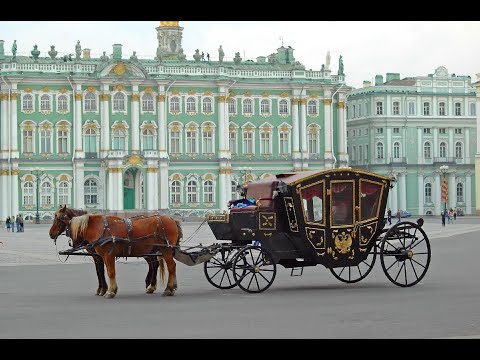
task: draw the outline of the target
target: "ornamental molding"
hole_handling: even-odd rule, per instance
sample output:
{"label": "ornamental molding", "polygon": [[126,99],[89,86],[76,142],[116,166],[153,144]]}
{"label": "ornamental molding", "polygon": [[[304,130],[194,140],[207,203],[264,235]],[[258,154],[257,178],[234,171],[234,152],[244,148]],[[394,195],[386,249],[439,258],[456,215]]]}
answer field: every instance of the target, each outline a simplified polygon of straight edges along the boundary
{"label": "ornamental molding", "polygon": [[331,105],[332,103],[332,99],[324,99],[324,104],[327,105]]}
{"label": "ornamental molding", "polygon": [[158,95],[158,101],[161,102],[165,102],[165,100],[166,96],[162,94],[160,95]]}
{"label": "ornamental molding", "polygon": [[144,93],[148,93],[151,94],[155,92],[153,88],[152,87],[148,87],[144,89]]}
{"label": "ornamental molding", "polygon": [[97,90],[96,87],[92,86],[88,86],[90,87],[87,87],[86,91],[89,92],[89,93],[94,92]]}

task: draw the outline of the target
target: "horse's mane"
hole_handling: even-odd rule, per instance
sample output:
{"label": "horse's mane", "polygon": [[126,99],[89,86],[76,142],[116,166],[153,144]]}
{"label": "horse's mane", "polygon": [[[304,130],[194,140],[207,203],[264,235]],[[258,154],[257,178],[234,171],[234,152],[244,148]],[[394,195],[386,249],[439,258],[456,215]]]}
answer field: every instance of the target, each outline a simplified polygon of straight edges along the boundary
{"label": "horse's mane", "polygon": [[74,241],[76,240],[78,235],[82,235],[88,225],[90,214],[80,215],[82,216],[73,217],[71,220],[70,229],[71,227],[71,236]]}

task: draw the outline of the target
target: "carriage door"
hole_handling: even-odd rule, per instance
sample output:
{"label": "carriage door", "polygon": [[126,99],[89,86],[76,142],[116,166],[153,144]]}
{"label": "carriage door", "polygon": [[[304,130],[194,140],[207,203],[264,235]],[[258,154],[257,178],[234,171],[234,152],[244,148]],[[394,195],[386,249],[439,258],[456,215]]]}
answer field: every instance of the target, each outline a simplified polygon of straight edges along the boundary
{"label": "carriage door", "polygon": [[358,191],[358,183],[353,180],[330,180],[330,188],[327,192],[330,196],[330,227],[331,235],[327,244],[327,252],[330,256],[334,264],[338,261],[338,266],[344,266],[356,257],[356,252],[358,248],[358,214],[354,209],[358,209],[357,198],[355,195]]}
{"label": "carriage door", "polygon": [[305,230],[307,239],[315,250],[317,256],[325,256],[325,227],[326,223],[325,214],[325,180],[321,180],[301,187],[299,192],[302,206],[302,211],[305,224]]}

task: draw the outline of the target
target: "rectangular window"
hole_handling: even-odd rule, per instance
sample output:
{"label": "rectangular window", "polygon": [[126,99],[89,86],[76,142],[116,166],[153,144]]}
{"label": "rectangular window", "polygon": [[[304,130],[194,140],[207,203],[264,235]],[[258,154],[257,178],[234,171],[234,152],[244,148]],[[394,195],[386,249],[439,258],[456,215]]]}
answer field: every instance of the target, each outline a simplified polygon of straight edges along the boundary
{"label": "rectangular window", "polygon": [[383,128],[376,128],[376,133],[379,134],[383,134]]}
{"label": "rectangular window", "polygon": [[236,113],[236,99],[230,99],[228,105],[228,109],[230,115],[231,113],[231,115]]}
{"label": "rectangular window", "polygon": [[393,128],[393,133],[395,134],[399,134],[400,133],[399,129],[400,130],[399,128]]}
{"label": "rectangular window", "polygon": [[409,110],[408,114],[411,115],[415,115],[415,103],[413,102],[409,102],[408,106]]}
{"label": "rectangular window", "polygon": [[430,103],[428,102],[424,102],[423,107],[423,115],[425,116],[429,116],[430,114]]}
{"label": "rectangular window", "polygon": [[381,102],[377,102],[376,105],[376,115],[383,115],[383,103]]}
{"label": "rectangular window", "polygon": [[462,134],[462,128],[455,128],[455,134]]}
{"label": "rectangular window", "polygon": [[288,154],[289,152],[289,133],[283,132],[280,133],[279,146],[279,153],[282,154]]}
{"label": "rectangular window", "polygon": [[261,132],[260,152],[262,155],[266,155],[271,154],[270,147],[270,142],[271,144],[270,138],[271,133],[267,132]]}
{"label": "rectangular window", "polygon": [[26,153],[32,153],[34,152],[33,141],[33,130],[27,130],[23,131],[23,152]]}
{"label": "rectangular window", "polygon": [[333,226],[337,226],[348,225],[353,224],[353,203],[354,199],[353,188],[353,179],[352,182],[331,182],[331,219]]}
{"label": "rectangular window", "polygon": [[51,131],[49,130],[44,130],[40,131],[40,153],[48,154],[52,152],[51,149]]}
{"label": "rectangular window", "polygon": [[237,153],[237,132],[235,131],[230,131],[229,134],[229,139],[230,151],[232,155],[236,155]]}
{"label": "rectangular window", "polygon": [[253,133],[251,132],[244,132],[243,135],[243,146],[244,154],[252,154],[254,153],[253,144]]}
{"label": "rectangular window", "polygon": [[67,146],[67,137],[68,135],[67,131],[58,131],[58,145],[57,152],[60,153],[67,153],[69,152]]}
{"label": "rectangular window", "polygon": [[439,133],[442,134],[446,134],[446,128],[439,128]]}
{"label": "rectangular window", "polygon": [[393,105],[393,115],[399,115],[400,113],[400,107],[399,102],[394,102]]}
{"label": "rectangular window", "polygon": [[358,107],[358,116],[361,117],[362,117],[362,104],[359,104]]}
{"label": "rectangular window", "polygon": [[197,151],[196,147],[197,143],[196,141],[197,133],[196,131],[187,131],[186,136],[187,150],[185,151],[189,154],[196,153]]}
{"label": "rectangular window", "polygon": [[308,136],[308,150],[310,155],[317,154],[318,154],[318,134],[313,133],[309,133]]}
{"label": "rectangular window", "polygon": [[171,131],[170,136],[170,143],[171,153],[177,154],[181,153],[180,146],[180,131]]}
{"label": "rectangular window", "polygon": [[429,128],[424,128],[423,130],[424,134],[431,134],[431,129]]}
{"label": "rectangular window", "polygon": [[203,134],[203,153],[208,154],[212,154],[213,152],[213,133],[210,131],[204,131]]}

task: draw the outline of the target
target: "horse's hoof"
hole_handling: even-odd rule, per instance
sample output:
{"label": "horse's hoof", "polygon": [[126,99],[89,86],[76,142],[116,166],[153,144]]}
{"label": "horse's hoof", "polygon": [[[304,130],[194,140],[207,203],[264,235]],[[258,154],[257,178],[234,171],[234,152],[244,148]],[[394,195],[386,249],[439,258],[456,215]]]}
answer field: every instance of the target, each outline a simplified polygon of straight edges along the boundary
{"label": "horse's hoof", "polygon": [[165,289],[165,291],[164,291],[162,296],[174,296],[175,290],[173,289],[169,290],[171,289]]}
{"label": "horse's hoof", "polygon": [[146,293],[149,294],[151,294],[155,292],[156,288],[157,287],[150,286],[146,289]]}
{"label": "horse's hoof", "polygon": [[116,294],[112,292],[109,293],[108,291],[107,293],[105,293],[104,297],[108,299],[113,298],[114,298]]}
{"label": "horse's hoof", "polygon": [[96,294],[100,296],[104,296],[107,291],[107,289],[99,289],[98,293]]}

